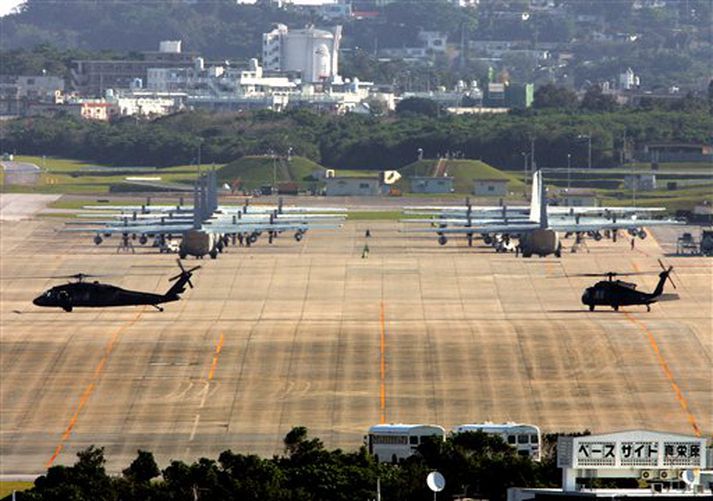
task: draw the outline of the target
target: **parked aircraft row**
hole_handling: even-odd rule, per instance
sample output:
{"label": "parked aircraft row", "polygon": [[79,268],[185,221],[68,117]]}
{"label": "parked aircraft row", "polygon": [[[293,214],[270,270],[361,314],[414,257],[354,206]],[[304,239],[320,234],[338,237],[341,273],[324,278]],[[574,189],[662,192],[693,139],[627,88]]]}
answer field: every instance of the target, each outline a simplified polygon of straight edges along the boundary
{"label": "parked aircraft row", "polygon": [[137,240],[143,245],[151,239],[163,251],[172,250],[174,239],[181,239],[176,250],[181,258],[191,255],[201,258],[207,255],[214,259],[230,244],[250,245],[255,243],[261,235],[266,234],[270,243],[282,233],[293,232],[295,240],[300,241],[310,229],[330,230],[341,228],[347,210],[340,208],[287,207],[281,202],[276,206],[252,206],[247,202],[242,206],[219,206],[218,201],[215,172],[210,171],[197,179],[194,191],[194,205],[185,207],[181,202],[177,206],[131,205],[93,206],[84,208],[89,212],[79,216],[92,219],[80,222],[78,227],[70,223],[65,231],[94,234],[93,242],[99,246],[105,239],[114,235],[121,236],[120,248],[133,249],[132,240]]}
{"label": "parked aircraft row", "polygon": [[[409,223],[432,223],[429,227],[403,230],[407,232],[436,233],[439,244],[446,245],[449,236],[464,235],[470,247],[475,236],[481,236],[485,243],[494,246],[498,251],[517,250],[525,257],[550,255],[561,256],[562,248],[559,233],[576,234],[578,239],[589,234],[599,240],[603,232],[610,232],[615,240],[618,230],[626,230],[632,235],[644,239],[647,234],[643,227],[680,224],[674,220],[644,219],[637,218],[640,212],[660,212],[663,208],[581,207],[550,207],[547,202],[545,188],[540,170],[533,174],[531,205],[527,214],[527,208],[497,207],[474,207],[468,204],[465,208],[444,206],[410,207],[405,209],[406,215],[430,215],[432,219],[404,219]],[[630,216],[618,220],[619,215]]]}

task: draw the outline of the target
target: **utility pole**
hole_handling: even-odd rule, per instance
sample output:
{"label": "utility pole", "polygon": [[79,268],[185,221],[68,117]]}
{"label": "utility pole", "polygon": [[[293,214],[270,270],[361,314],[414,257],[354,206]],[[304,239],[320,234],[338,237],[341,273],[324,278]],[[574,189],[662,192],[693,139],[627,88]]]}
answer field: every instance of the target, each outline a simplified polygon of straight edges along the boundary
{"label": "utility pole", "polygon": [[530,157],[531,169],[533,172],[538,169],[537,168],[535,158],[535,138],[531,136],[530,141]]}
{"label": "utility pole", "polygon": [[529,154],[525,152],[521,152],[521,154],[523,158],[524,180],[524,196],[527,197],[528,174],[528,158]]}
{"label": "utility pole", "polygon": [[571,153],[567,153],[567,190],[568,192],[571,186]]}
{"label": "utility pole", "polygon": [[592,169],[592,139],[591,132],[587,135],[588,141],[588,169]]}

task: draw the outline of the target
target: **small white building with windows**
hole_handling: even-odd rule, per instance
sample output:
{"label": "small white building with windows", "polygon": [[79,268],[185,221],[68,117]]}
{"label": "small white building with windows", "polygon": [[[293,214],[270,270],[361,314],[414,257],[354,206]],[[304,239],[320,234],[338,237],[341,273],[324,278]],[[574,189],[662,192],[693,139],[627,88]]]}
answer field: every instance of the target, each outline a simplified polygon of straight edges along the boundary
{"label": "small white building with windows", "polygon": [[596,193],[594,190],[583,188],[570,188],[568,189],[564,189],[559,192],[557,198],[559,205],[567,207],[595,207],[599,205]]}
{"label": "small white building with windows", "polygon": [[334,177],[326,179],[326,196],[377,196],[381,194],[381,183],[378,177]]}
{"label": "small white building with windows", "polygon": [[474,181],[474,187],[473,194],[477,196],[503,196],[507,195],[507,187],[508,179],[481,179]]}
{"label": "small white building with windows", "polygon": [[453,177],[446,176],[436,177],[414,176],[410,178],[411,192],[416,193],[428,194],[451,193],[453,190]]}

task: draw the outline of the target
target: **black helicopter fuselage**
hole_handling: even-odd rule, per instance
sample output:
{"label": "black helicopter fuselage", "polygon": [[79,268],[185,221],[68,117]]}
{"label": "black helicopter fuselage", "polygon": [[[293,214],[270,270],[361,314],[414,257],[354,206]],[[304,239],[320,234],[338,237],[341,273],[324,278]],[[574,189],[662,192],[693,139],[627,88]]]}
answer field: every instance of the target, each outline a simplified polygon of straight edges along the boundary
{"label": "black helicopter fuselage", "polygon": [[662,294],[664,285],[670,271],[665,271],[659,274],[660,279],[655,290],[651,293],[644,292],[636,290],[636,285],[618,280],[611,280],[601,281],[591,287],[587,288],[582,296],[581,300],[583,304],[588,306],[591,312],[597,306],[609,306],[618,311],[620,306],[643,305],[650,309],[649,305],[658,301]]}
{"label": "black helicopter fuselage", "polygon": [[108,284],[80,282],[78,283],[71,283],[53,287],[34,299],[33,303],[38,306],[51,307],[59,307],[71,311],[71,307],[100,307],[142,305],[156,305],[161,303],[179,300],[178,294],[173,296],[129,290]]}

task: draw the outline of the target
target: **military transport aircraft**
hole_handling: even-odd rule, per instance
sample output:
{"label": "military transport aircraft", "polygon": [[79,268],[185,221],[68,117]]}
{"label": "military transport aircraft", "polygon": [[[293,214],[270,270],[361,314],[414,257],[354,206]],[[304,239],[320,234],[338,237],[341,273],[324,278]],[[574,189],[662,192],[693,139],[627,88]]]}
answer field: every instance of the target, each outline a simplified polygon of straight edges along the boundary
{"label": "military transport aircraft", "polygon": [[[590,311],[594,311],[596,306],[609,306],[618,312],[620,306],[639,305],[645,305],[649,312],[651,304],[661,300],[678,299],[677,295],[664,295],[663,290],[667,278],[675,289],[676,287],[670,276],[673,266],[666,268],[659,259],[662,270],[659,274],[659,281],[654,291],[649,293],[636,290],[636,284],[613,279],[614,277],[646,274],[648,273],[626,273],[608,272],[602,275],[607,276],[607,280],[600,281],[593,286],[586,289],[581,298],[582,303],[588,306]],[[580,274],[574,276],[600,276],[603,274]]]}
{"label": "military transport aircraft", "polygon": [[178,275],[171,277],[169,281],[177,280],[165,294],[159,294],[129,290],[112,285],[99,283],[98,281],[86,282],[85,279],[94,276],[81,273],[74,275],[63,277],[77,280],[66,284],[53,287],[33,300],[33,304],[42,307],[58,307],[70,313],[74,307],[106,307],[140,305],[151,305],[159,311],[163,311],[163,307],[157,305],[164,303],[178,301],[185,290],[186,283],[193,289],[190,279],[194,271],[200,268],[200,266],[193,267],[187,270],[182,266],[181,261],[176,260],[181,271]]}
{"label": "military transport aircraft", "polygon": [[[250,206],[247,200],[241,207],[219,206],[215,172],[210,171],[199,176],[195,186],[193,207],[183,206],[182,201],[176,206],[153,206],[148,203],[141,205],[87,207],[92,212],[88,216],[95,219],[79,224],[84,226],[68,228],[64,231],[95,234],[93,240],[96,245],[103,243],[104,239],[113,235],[120,235],[119,250],[134,250],[132,241],[137,239],[143,246],[152,237],[155,244],[162,251],[170,252],[176,247],[170,244],[174,238],[180,238],[181,243],[177,250],[181,259],[191,255],[201,258],[207,254],[214,260],[230,242],[251,245],[263,234],[267,234],[270,244],[279,235],[285,232],[294,232],[295,240],[300,241],[309,229],[339,229],[345,217],[345,209],[333,208],[285,207],[281,198],[277,206]],[[96,219],[97,215],[108,216],[110,219]]]}
{"label": "military transport aircraft", "polygon": [[[532,195],[528,220],[519,219],[512,221],[507,219],[497,222],[482,222],[470,219],[466,225],[457,227],[441,226],[412,230],[403,230],[409,232],[429,232],[438,234],[438,243],[445,246],[449,235],[466,235],[470,247],[475,235],[483,236],[486,243],[491,242],[498,248],[507,248],[512,238],[518,238],[517,249],[522,252],[523,257],[530,257],[534,255],[544,256],[553,254],[560,258],[562,246],[558,233],[590,234],[599,235],[603,231],[626,230],[642,238],[647,237],[643,227],[662,225],[678,224],[677,221],[629,218],[621,220],[601,218],[585,218],[578,214],[568,217],[558,217],[550,220],[548,207],[541,171],[536,171],[533,175]],[[440,224],[437,218],[433,223]]]}

